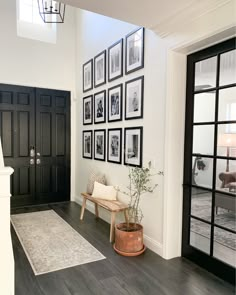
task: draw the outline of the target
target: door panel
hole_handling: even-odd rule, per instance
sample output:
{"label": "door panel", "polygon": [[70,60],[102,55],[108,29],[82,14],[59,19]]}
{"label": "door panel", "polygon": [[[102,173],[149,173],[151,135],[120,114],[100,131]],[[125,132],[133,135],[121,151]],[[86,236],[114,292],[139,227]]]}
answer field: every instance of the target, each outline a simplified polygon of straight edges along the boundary
{"label": "door panel", "polygon": [[48,200],[52,201],[69,200],[69,196],[68,192],[70,187],[70,164],[69,160],[70,148],[70,100],[67,92],[43,89],[36,89],[36,132],[37,136],[36,141],[36,198],[38,202]]}
{"label": "door panel", "polygon": [[13,207],[59,201],[69,200],[70,195],[70,92],[18,86],[0,84],[0,134],[2,141],[3,150],[5,165],[15,168],[11,179],[12,193],[11,203]]}
{"label": "door panel", "polygon": [[35,146],[35,97],[34,88],[1,84],[0,85],[0,121],[1,127],[0,134],[2,141],[5,165],[13,167],[14,171],[11,181],[12,185],[12,196],[11,201],[13,206],[25,205],[34,203],[35,170],[35,167],[30,165],[30,153],[29,155],[30,146]]}
{"label": "door panel", "polygon": [[12,157],[13,155],[13,116],[13,112],[9,111],[3,111],[1,114],[1,124],[2,128],[1,132],[2,136],[1,137],[3,142],[2,147],[4,152],[4,156],[7,157]]}
{"label": "door panel", "polygon": [[18,145],[19,143],[19,156],[22,157],[28,157],[29,155],[29,140],[30,142],[29,135],[29,113],[24,111],[25,112],[19,112],[18,115],[18,128],[17,132],[19,137]]}

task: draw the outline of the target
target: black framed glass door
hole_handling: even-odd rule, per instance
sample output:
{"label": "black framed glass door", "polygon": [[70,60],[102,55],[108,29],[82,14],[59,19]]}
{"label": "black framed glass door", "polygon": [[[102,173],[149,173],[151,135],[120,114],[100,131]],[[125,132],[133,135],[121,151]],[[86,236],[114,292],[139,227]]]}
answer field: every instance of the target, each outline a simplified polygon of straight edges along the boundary
{"label": "black framed glass door", "polygon": [[236,144],[236,38],[227,41],[188,56],[187,65],[187,86],[186,109],[185,142],[184,185],[183,226],[182,255],[192,260],[230,282],[235,284],[236,246]]}

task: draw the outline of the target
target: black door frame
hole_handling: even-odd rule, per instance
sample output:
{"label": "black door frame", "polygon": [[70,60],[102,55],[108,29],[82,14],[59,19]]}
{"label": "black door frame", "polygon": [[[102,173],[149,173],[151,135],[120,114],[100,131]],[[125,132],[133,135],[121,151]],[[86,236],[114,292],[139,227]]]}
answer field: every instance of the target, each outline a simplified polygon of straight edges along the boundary
{"label": "black door frame", "polygon": [[[190,240],[190,229],[191,207],[191,188],[195,186],[192,183],[192,156],[193,128],[193,115],[194,107],[193,103],[194,91],[194,80],[195,78],[194,63],[206,59],[224,52],[232,50],[236,48],[236,38],[233,38],[224,42],[192,54],[187,57],[187,77],[186,100],[185,127],[185,136],[184,159],[184,173],[183,196],[183,218],[182,241],[182,256],[183,256],[193,261],[218,276],[231,283],[235,284],[235,269],[217,259],[212,256],[213,246],[213,225],[211,228],[211,243],[210,256],[199,250],[191,246],[189,242]],[[216,182],[215,170],[216,164],[216,154],[217,138],[215,135],[214,150],[214,156],[211,157],[214,163],[213,176],[213,184]],[[213,186],[212,193],[213,193],[212,206],[212,214],[215,206],[215,190]],[[218,113],[218,91],[216,91],[216,114]],[[217,87],[209,89],[210,91],[225,88],[223,87],[219,87],[217,82]],[[218,124],[215,120],[214,125],[216,130]],[[219,70],[219,57],[218,59],[217,69]],[[217,81],[219,81],[219,76],[217,76]],[[229,86],[236,86],[236,84],[233,84]],[[236,124],[236,120],[231,122]],[[223,159],[227,157],[219,157]],[[225,123],[221,121],[220,124]],[[214,223],[214,220],[210,221]]]}

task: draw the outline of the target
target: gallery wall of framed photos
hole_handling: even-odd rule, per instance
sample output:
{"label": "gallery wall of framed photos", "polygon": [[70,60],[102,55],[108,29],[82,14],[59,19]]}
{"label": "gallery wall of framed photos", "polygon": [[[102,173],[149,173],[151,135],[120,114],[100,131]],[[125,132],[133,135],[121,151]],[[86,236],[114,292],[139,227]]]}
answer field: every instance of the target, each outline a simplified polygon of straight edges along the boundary
{"label": "gallery wall of framed photos", "polygon": [[144,36],[145,30],[141,27],[131,32],[122,38],[116,41],[108,47],[99,52],[92,58],[87,61],[83,64],[83,112],[83,116],[82,147],[82,157],[88,159],[92,159],[111,163],[142,167],[143,161],[143,124],[142,120],[144,116],[144,74],[140,70],[144,68]]}

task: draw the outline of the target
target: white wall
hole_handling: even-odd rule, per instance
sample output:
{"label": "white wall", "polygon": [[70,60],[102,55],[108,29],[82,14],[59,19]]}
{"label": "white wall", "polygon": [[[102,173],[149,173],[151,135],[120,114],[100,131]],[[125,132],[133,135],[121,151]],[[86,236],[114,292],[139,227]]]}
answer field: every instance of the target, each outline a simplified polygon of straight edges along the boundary
{"label": "white wall", "polygon": [[[158,178],[159,187],[153,195],[146,196],[141,205],[144,213],[143,221],[146,245],[167,259],[181,255],[182,217],[183,185],[184,139],[186,72],[186,60],[187,54],[196,51],[233,36],[236,32],[232,29],[236,22],[232,12],[232,7],[229,5],[215,8],[215,10],[200,16],[189,24],[180,28],[164,39],[158,38],[153,32],[146,30],[145,47],[145,68],[135,73],[126,76],[97,90],[82,94],[82,64],[109,46],[114,42],[134,29],[132,25],[87,12],[78,11],[77,18],[77,47],[81,53],[78,57],[76,66],[77,96],[77,124],[78,128],[76,144],[76,173],[78,181],[76,187],[75,199],[81,203],[80,192],[85,190],[89,172],[93,169],[106,172],[109,183],[119,185],[127,183],[127,169],[123,166],[83,159],[81,156],[82,152],[82,129],[107,128],[144,125],[144,163],[150,160],[155,164],[157,170],[164,170],[165,176]],[[141,74],[145,75],[145,104],[144,119],[128,122],[105,124],[90,127],[82,125],[82,98],[87,95],[125,81]],[[108,216],[103,214],[104,219],[108,220]]]}
{"label": "white wall", "polygon": [[1,0],[0,9],[0,37],[1,35],[0,60],[1,67],[0,76],[0,83],[13,83],[22,85],[53,88],[67,90],[74,90],[74,66],[75,52],[74,29],[74,9],[67,8],[66,21],[64,25],[58,25],[57,40],[57,44],[53,44],[22,38],[17,36],[16,13],[16,0]]}
{"label": "white wall", "polygon": [[[77,128],[76,155],[76,194],[75,199],[80,202],[80,193],[86,189],[87,179],[91,169],[96,169],[106,174],[108,183],[125,187],[128,183],[128,170],[126,166],[86,159],[82,159],[82,130],[122,127],[137,126],[143,126],[144,137],[143,138],[143,158],[145,166],[151,160],[157,171],[163,171],[164,161],[164,134],[165,114],[166,54],[167,50],[164,42],[159,39],[154,33],[148,30],[145,31],[145,65],[144,69],[137,71],[98,88],[84,94],[82,91],[82,65],[87,61],[135,29],[133,25],[112,19],[88,12],[78,10],[77,19],[77,47],[80,51],[76,66],[77,77],[76,81],[77,91],[77,120],[76,124]],[[127,121],[84,126],[82,124],[82,98],[88,95],[116,85],[122,82],[125,87],[125,81],[144,75],[145,82],[144,93],[144,119],[140,119]],[[143,211],[144,217],[143,221],[146,243],[156,251],[161,254],[162,237],[163,199],[163,176],[158,176],[155,181],[158,183],[158,187],[154,193],[144,196],[141,205]],[[110,215],[103,215],[106,220]],[[120,196],[123,200],[127,202],[126,198]]]}

